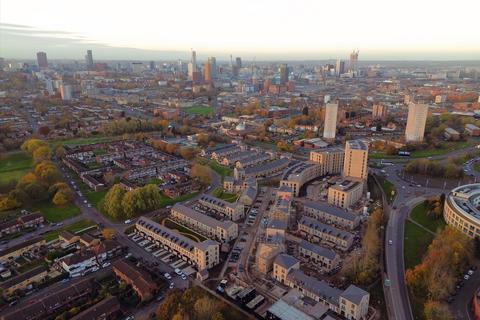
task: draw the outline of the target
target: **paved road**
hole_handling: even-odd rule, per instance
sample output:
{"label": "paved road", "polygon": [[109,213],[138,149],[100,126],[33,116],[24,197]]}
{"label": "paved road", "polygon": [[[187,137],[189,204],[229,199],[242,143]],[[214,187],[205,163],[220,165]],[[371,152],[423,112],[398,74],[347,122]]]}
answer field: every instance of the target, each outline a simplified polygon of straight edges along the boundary
{"label": "paved road", "polygon": [[[405,181],[396,174],[401,171],[403,164],[395,164],[385,167],[383,171],[376,169],[371,169],[372,173],[380,174],[394,184],[397,191],[396,197],[391,206],[385,203],[384,212],[389,218],[387,225],[385,242],[386,277],[390,282],[390,286],[386,287],[384,291],[388,307],[389,319],[402,320],[412,320],[411,309],[404,274],[405,274],[403,249],[404,227],[405,220],[413,207],[419,202],[432,195],[437,195],[448,190],[428,188],[424,186],[418,187],[417,182],[413,181]],[[391,246],[388,241],[392,241]]]}

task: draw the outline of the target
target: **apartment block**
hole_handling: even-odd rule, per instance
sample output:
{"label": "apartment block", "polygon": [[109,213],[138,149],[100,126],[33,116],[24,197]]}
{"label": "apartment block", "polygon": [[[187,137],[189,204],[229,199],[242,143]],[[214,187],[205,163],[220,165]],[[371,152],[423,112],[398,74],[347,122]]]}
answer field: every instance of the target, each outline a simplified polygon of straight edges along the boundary
{"label": "apartment block", "polygon": [[327,200],[329,204],[346,209],[355,205],[361,198],[363,194],[363,190],[364,182],[361,180],[349,178],[343,180],[332,186],[328,190],[328,196]]}
{"label": "apartment block", "polygon": [[153,241],[158,245],[168,250],[196,267],[198,271],[209,269],[215,266],[220,262],[219,257],[219,243],[210,239],[202,242],[198,243],[174,230],[168,228],[159,224],[148,218],[144,217],[141,217],[137,220],[136,227],[139,232],[144,234],[149,240]]}
{"label": "apartment block", "polygon": [[343,169],[345,153],[342,148],[328,148],[320,150],[311,151],[309,157],[310,161],[320,164],[322,167],[322,171],[321,175],[332,174],[340,174]]}
{"label": "apartment block", "polygon": [[319,266],[323,268],[328,272],[335,268],[339,265],[340,260],[340,256],[334,251],[328,248],[317,245],[304,240],[301,240],[299,244],[298,248],[300,256],[305,258]]}
{"label": "apartment block", "polygon": [[304,210],[305,214],[318,220],[344,228],[352,230],[356,228],[359,224],[360,220],[359,216],[352,213],[346,211],[337,207],[332,206],[325,203],[315,202],[308,201],[304,203]]}
{"label": "apartment block", "polygon": [[350,140],[346,142],[345,149],[345,153],[343,169],[343,177],[350,177],[363,180],[367,180],[368,176],[368,145],[361,140]]}
{"label": "apartment block", "polygon": [[232,203],[207,194],[203,194],[199,199],[199,203],[207,207],[215,210],[219,213],[225,216],[232,221],[236,221],[242,219],[244,216],[244,205],[238,202]]}
{"label": "apartment block", "polygon": [[226,221],[220,221],[196,211],[193,209],[184,205],[176,203],[171,210],[171,217],[177,221],[208,237],[223,243],[224,242],[228,242],[238,237],[238,225],[230,220]]}
{"label": "apartment block", "polygon": [[354,235],[346,231],[322,223],[315,219],[309,217],[303,216],[298,222],[298,229],[302,235],[303,235],[314,242],[319,242],[327,244],[331,246],[335,246],[342,250],[348,250],[353,243]]}

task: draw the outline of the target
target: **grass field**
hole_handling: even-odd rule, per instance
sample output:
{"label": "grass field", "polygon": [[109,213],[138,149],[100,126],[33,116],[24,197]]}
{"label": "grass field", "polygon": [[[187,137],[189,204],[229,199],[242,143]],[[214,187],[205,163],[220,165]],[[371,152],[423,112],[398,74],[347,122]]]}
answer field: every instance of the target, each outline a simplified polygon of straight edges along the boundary
{"label": "grass field", "polygon": [[4,154],[0,159],[0,183],[8,182],[13,179],[18,180],[27,172],[33,167],[33,163],[32,159],[29,154],[22,151],[15,151]]}
{"label": "grass field", "polygon": [[231,176],[233,174],[233,170],[229,168],[219,164],[215,161],[211,161],[210,160],[209,165],[212,169],[213,170],[223,177],[227,176]]}
{"label": "grass field", "polygon": [[418,205],[411,211],[410,216],[411,219],[420,224],[431,231],[434,232],[438,231],[438,229],[442,229],[444,228],[446,224],[443,218],[439,219],[433,219],[428,216],[427,217],[426,210],[427,210],[424,203],[422,203]]}
{"label": "grass field", "polygon": [[183,226],[168,218],[167,218],[162,221],[162,225],[163,225],[171,229],[173,229],[177,230],[183,235],[197,242],[201,242],[207,239],[207,238],[196,232],[188,228]]}
{"label": "grass field", "polygon": [[95,137],[77,138],[70,139],[64,140],[55,140],[50,143],[53,147],[56,147],[62,145],[74,145],[91,144],[105,142],[113,141],[118,140],[123,140],[122,136],[93,136]]}
{"label": "grass field", "polygon": [[[387,202],[390,203],[392,203],[394,199],[396,194],[396,190],[394,185],[391,182],[384,178],[380,176],[379,175],[378,179],[384,191],[387,198]],[[392,193],[393,191],[393,195]]]}
{"label": "grass field", "polygon": [[72,231],[70,232],[75,233],[79,231],[95,225],[96,224],[87,219],[83,219],[71,224],[63,227],[48,233],[43,236],[44,239],[48,242],[56,239],[60,233],[64,231],[65,230]]}
{"label": "grass field", "polygon": [[195,105],[190,107],[184,108],[184,111],[190,114],[195,115],[201,115],[205,116],[213,114],[213,108],[209,106],[199,105]]}
{"label": "grass field", "polygon": [[220,188],[217,188],[211,193],[216,197],[232,203],[236,201],[238,195],[230,193],[224,191],[223,188],[219,187]]}
{"label": "grass field", "polygon": [[66,219],[76,216],[80,214],[80,209],[76,206],[74,204],[70,204],[63,207],[58,207],[54,205],[48,201],[44,201],[35,203],[26,207],[27,210],[35,212],[36,211],[40,211],[42,215],[47,221],[55,223],[60,222]]}
{"label": "grass field", "polygon": [[412,222],[407,220],[405,224],[404,246],[404,250],[405,270],[413,267],[420,263],[429,245],[432,241],[434,236]]}
{"label": "grass field", "polygon": [[194,193],[185,194],[179,197],[175,198],[171,198],[167,196],[162,194],[161,207],[164,207],[175,204],[175,203],[185,201],[194,197],[199,194],[198,193],[198,192]]}
{"label": "grass field", "polygon": [[95,208],[100,209],[102,203],[104,198],[108,191],[108,189],[104,189],[106,190],[97,191],[93,191],[85,192],[85,197]]}

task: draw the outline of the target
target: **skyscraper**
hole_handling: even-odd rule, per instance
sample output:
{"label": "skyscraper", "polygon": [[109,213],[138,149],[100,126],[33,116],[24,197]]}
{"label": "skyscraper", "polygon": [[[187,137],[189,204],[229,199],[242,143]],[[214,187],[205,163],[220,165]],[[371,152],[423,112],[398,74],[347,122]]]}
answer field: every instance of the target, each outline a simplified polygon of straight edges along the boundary
{"label": "skyscraper", "polygon": [[242,62],[241,57],[236,57],[236,66],[238,69],[242,68]]}
{"label": "skyscraper", "polygon": [[37,52],[37,62],[39,67],[42,68],[48,68],[48,64],[47,55],[45,52]]}
{"label": "skyscraper", "polygon": [[71,100],[72,98],[72,85],[62,84],[60,88],[60,91],[62,100]]}
{"label": "skyscraper", "polygon": [[217,79],[217,71],[216,58],[214,57],[209,57],[208,59],[208,63],[210,66],[211,79]]}
{"label": "skyscraper", "polygon": [[335,139],[336,133],[337,116],[338,110],[338,102],[336,103],[327,103],[326,107],[325,108],[325,116],[324,131],[323,136],[325,139],[329,139],[331,140]]}
{"label": "skyscraper", "polygon": [[428,105],[424,104],[410,103],[409,106],[406,129],[405,132],[405,136],[406,142],[421,142],[423,141],[426,122],[428,114]]}
{"label": "skyscraper", "polygon": [[350,140],[346,141],[345,150],[343,170],[343,177],[350,177],[365,180],[368,178],[368,145],[360,140]]}
{"label": "skyscraper", "polygon": [[281,84],[285,84],[289,80],[288,73],[289,75],[288,68],[287,64],[280,64],[279,69],[280,78],[280,82]]}
{"label": "skyscraper", "polygon": [[152,71],[156,70],[155,69],[155,62],[154,61],[150,61],[149,65],[149,69]]}
{"label": "skyscraper", "polygon": [[337,76],[339,76],[345,73],[345,62],[342,60],[341,59],[337,59],[335,71]]}
{"label": "skyscraper", "polygon": [[93,68],[93,59],[92,50],[87,50],[87,53],[85,57],[87,69],[90,70],[94,69]]}
{"label": "skyscraper", "polygon": [[353,74],[353,76],[356,76],[358,73],[358,57],[359,51],[357,50],[356,52],[355,50],[350,54],[349,69],[349,73]]}
{"label": "skyscraper", "polygon": [[196,52],[197,51],[192,50],[191,59],[192,66],[193,68],[193,72],[196,72],[197,70]]}
{"label": "skyscraper", "polygon": [[209,61],[205,63],[204,68],[204,79],[206,82],[210,82],[212,79],[212,68],[210,62],[211,61]]}

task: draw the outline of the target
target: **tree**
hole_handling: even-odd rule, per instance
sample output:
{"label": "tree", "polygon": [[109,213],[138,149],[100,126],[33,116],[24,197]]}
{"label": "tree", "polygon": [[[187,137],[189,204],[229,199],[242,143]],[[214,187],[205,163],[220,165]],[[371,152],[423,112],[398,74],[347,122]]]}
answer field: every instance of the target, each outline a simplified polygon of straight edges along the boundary
{"label": "tree", "polygon": [[105,196],[103,203],[103,207],[106,213],[110,216],[114,218],[121,218],[124,212],[123,210],[122,201],[125,194],[125,190],[118,184],[114,184],[110,189]]}
{"label": "tree", "polygon": [[52,155],[49,147],[47,146],[41,146],[34,150],[32,156],[35,163],[37,163],[41,162],[45,160],[49,160],[50,159]]}
{"label": "tree", "polygon": [[196,163],[194,163],[190,171],[190,175],[195,178],[196,178],[204,185],[208,185],[211,183],[210,168],[204,165],[203,165]]}
{"label": "tree", "polygon": [[185,159],[188,160],[190,160],[194,158],[196,153],[194,148],[181,148],[179,152],[180,156]]}
{"label": "tree", "polygon": [[175,288],[175,289],[169,291],[169,292],[163,301],[162,301],[157,308],[156,313],[157,319],[171,319],[176,312],[180,303],[180,300],[182,293],[180,290]]}
{"label": "tree", "polygon": [[211,319],[212,315],[216,313],[218,310],[218,303],[213,299],[207,296],[205,296],[200,298],[195,302],[194,306],[194,310],[198,319],[201,320],[207,320]]}
{"label": "tree", "polygon": [[103,175],[103,179],[107,185],[112,185],[115,181],[115,177],[112,171],[108,171]]}
{"label": "tree", "polygon": [[102,236],[106,239],[112,239],[116,234],[116,230],[109,228],[104,228],[102,231]]}
{"label": "tree", "polygon": [[63,146],[60,146],[56,147],[55,151],[55,155],[59,158],[63,158],[65,156],[66,152],[65,148]]}
{"label": "tree", "polygon": [[60,188],[55,194],[52,200],[52,203],[57,206],[64,206],[72,202],[74,198],[73,192],[68,188]]}
{"label": "tree", "polygon": [[39,126],[38,133],[44,136],[47,136],[50,132],[50,128],[47,126],[41,126],[40,128]]}
{"label": "tree", "polygon": [[50,161],[46,160],[44,160],[35,166],[35,174],[39,180],[48,185],[52,185],[56,182],[61,181],[61,174],[57,169],[55,165]]}
{"label": "tree", "polygon": [[144,201],[142,197],[142,193],[140,188],[137,188],[127,192],[123,197],[121,204],[123,208],[123,210],[124,216],[129,218],[134,216],[135,213],[139,213],[144,211],[146,210],[146,206]]}
{"label": "tree", "polygon": [[425,303],[424,309],[424,313],[427,320],[448,320],[453,319],[453,316],[448,306],[444,303],[443,303],[436,301],[430,300]]}
{"label": "tree", "polygon": [[219,311],[216,312],[216,314],[215,312],[211,318],[211,320],[225,320],[225,318],[221,312]]}
{"label": "tree", "polygon": [[42,146],[48,146],[48,145],[45,141],[38,139],[28,139],[22,144],[21,149],[32,154],[38,148]]}

